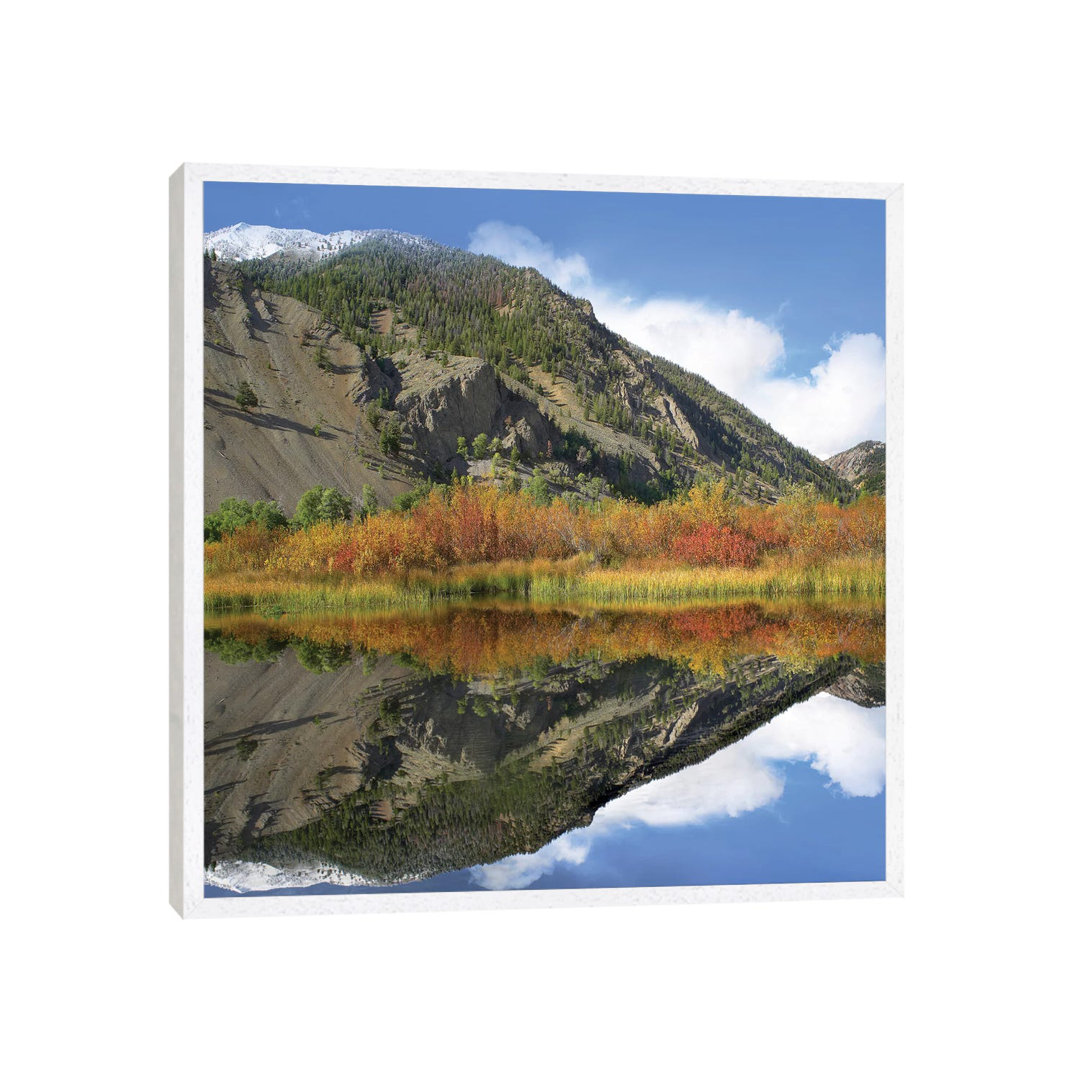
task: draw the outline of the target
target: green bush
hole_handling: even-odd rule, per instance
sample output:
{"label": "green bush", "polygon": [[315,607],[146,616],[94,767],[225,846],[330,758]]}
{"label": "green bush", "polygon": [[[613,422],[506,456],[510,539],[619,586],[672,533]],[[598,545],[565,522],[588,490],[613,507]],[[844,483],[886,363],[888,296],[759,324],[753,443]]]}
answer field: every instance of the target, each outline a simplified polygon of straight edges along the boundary
{"label": "green bush", "polygon": [[352,506],[350,498],[335,488],[317,485],[304,493],[297,504],[292,523],[299,528],[306,528],[318,522],[349,521],[352,516]]}
{"label": "green bush", "polygon": [[551,501],[550,489],[546,480],[540,473],[534,473],[528,484],[522,489],[531,497],[537,506],[547,506]]}
{"label": "green bush", "polygon": [[217,511],[204,516],[204,541],[216,541],[238,529],[254,522],[261,528],[268,531],[285,526],[288,521],[278,503],[267,500],[258,500],[253,504],[245,500],[229,498],[222,501]]}

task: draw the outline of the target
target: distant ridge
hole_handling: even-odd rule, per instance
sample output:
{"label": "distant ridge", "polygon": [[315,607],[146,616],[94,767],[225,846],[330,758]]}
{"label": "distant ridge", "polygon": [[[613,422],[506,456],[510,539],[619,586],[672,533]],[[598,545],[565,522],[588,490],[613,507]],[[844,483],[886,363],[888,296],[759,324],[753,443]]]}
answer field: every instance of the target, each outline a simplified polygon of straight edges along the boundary
{"label": "distant ridge", "polygon": [[840,478],[849,482],[860,492],[864,491],[871,494],[884,494],[886,470],[885,459],[885,443],[868,439],[851,448],[825,459],[825,464],[835,472]]}

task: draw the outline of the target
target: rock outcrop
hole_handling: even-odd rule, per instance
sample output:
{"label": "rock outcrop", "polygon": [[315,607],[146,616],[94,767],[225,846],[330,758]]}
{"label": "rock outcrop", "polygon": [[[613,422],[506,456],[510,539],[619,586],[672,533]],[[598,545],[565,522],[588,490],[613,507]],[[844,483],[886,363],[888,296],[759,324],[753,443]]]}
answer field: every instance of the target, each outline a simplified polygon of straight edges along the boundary
{"label": "rock outcrop", "polygon": [[885,452],[885,443],[868,440],[826,459],[825,462],[840,478],[849,482],[858,490],[878,494],[884,494],[886,469]]}
{"label": "rock outcrop", "polygon": [[500,440],[505,451],[516,445],[520,451],[531,456],[541,455],[549,441],[561,442],[561,433],[533,402],[514,392],[497,374],[493,367],[476,358],[456,358],[444,369],[436,368],[401,392],[395,405],[411,438],[416,451],[430,461],[449,466],[457,458],[458,438],[463,436],[470,445],[479,434]]}
{"label": "rock outcrop", "polygon": [[884,705],[886,700],[885,663],[879,663],[860,666],[842,676],[829,686],[825,688],[825,692],[867,708]]}

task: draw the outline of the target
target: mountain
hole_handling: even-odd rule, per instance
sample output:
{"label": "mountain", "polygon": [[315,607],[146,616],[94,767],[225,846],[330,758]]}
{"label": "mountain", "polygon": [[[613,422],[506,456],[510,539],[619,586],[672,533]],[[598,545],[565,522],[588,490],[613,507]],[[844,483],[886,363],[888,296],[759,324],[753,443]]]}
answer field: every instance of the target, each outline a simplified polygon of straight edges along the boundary
{"label": "mountain", "polygon": [[884,442],[868,441],[860,443],[825,460],[825,464],[841,478],[851,484],[858,492],[885,495],[886,459]]}
{"label": "mountain", "polygon": [[426,247],[432,243],[420,237],[384,229],[366,230],[347,230],[326,234],[320,234],[309,230],[276,228],[272,226],[240,223],[204,234],[204,251],[218,259],[231,262],[265,258],[277,255],[309,260],[322,260],[339,253],[345,249],[372,240],[383,239],[406,246]]}
{"label": "mountain", "polygon": [[[490,453],[498,449],[501,482],[541,482],[550,492],[593,499],[617,493],[650,501],[669,496],[700,478],[725,479],[744,501],[774,502],[787,484],[810,485],[823,497],[846,500],[855,496],[853,485],[706,380],[625,340],[597,320],[588,301],[568,295],[536,272],[404,234],[375,231],[320,234],[240,224],[207,236],[205,307],[205,498],[208,511],[228,496],[277,499],[290,514],[301,493],[315,484],[335,486],[357,498],[366,484],[384,506],[419,483],[446,480],[455,473],[490,479],[496,468]],[[258,405],[241,405],[235,400],[242,381],[250,386]]]}

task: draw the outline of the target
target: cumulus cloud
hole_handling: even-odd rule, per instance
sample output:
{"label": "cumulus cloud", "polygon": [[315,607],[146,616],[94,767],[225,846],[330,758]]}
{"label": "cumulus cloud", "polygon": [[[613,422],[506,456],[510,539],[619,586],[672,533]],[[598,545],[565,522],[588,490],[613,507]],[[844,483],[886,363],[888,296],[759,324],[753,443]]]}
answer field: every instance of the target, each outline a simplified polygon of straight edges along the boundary
{"label": "cumulus cloud", "polygon": [[807,762],[837,791],[847,797],[873,797],[883,792],[885,773],[885,707],[868,709],[824,693],[798,704],[742,740],[694,766],[631,791],[599,809],[589,827],[567,833],[533,854],[516,855],[489,866],[473,868],[472,878],[483,887],[491,889],[525,888],[561,864],[581,866],[597,840],[616,830],[633,826],[674,827],[698,824],[721,817],[733,818],[775,803],[784,794],[784,763]]}
{"label": "cumulus cloud", "polygon": [[580,865],[585,861],[591,846],[591,841],[585,834],[589,830],[578,830],[561,836],[535,853],[511,856],[491,865],[473,868],[472,879],[485,888],[495,890],[519,889],[527,887],[561,863],[571,865]]}
{"label": "cumulus cloud", "polygon": [[786,377],[761,379],[746,387],[742,401],[799,446],[805,446],[820,457],[827,457],[867,439],[883,439],[885,427],[885,351],[883,341],[875,334],[848,334],[835,345],[826,347],[826,358],[804,378]]}
{"label": "cumulus cloud", "polygon": [[561,257],[557,256],[552,245],[543,241],[526,227],[508,224],[500,221],[489,221],[481,224],[471,233],[469,250],[475,253],[492,255],[511,265],[533,267],[565,291],[579,296],[593,284],[587,261],[579,253]]}
{"label": "cumulus cloud", "polygon": [[770,804],[780,798],[784,789],[784,776],[750,745],[741,741],[693,767],[635,789],[601,808],[595,816],[594,823],[602,831],[612,827],[639,824],[662,827],[670,827],[697,824],[719,816],[734,817]]}
{"label": "cumulus cloud", "polygon": [[670,298],[651,298],[641,302],[609,295],[602,289],[595,289],[594,309],[598,318],[630,341],[702,375],[719,388],[741,400],[755,385],[770,378],[783,362],[784,342],[780,331],[736,310],[723,310],[710,307],[705,301]]}
{"label": "cumulus cloud", "polygon": [[631,791],[598,810],[594,821],[603,824],[642,824],[664,826],[695,824],[719,816],[735,817],[772,803],[784,793],[783,773],[775,763],[805,761],[848,796],[874,796],[881,792],[884,782],[884,708],[868,709],[823,693],[792,708],[743,739],[696,766]]}
{"label": "cumulus cloud", "polygon": [[820,694],[791,709],[772,722],[758,729],[737,746],[749,744],[751,753],[763,761],[806,761],[844,794],[853,797],[873,797],[883,792],[885,777],[885,707],[867,709],[845,700],[826,694]]}
{"label": "cumulus cloud", "polygon": [[794,376],[784,371],[785,347],[783,336],[776,327],[740,311],[719,308],[702,299],[654,296],[641,299],[629,297],[595,279],[586,259],[578,253],[561,254],[526,227],[488,220],[470,235],[470,251],[492,255],[512,265],[533,267],[565,291],[591,300],[598,319],[629,340],[700,375],[762,416],[789,439],[824,458],[867,438],[884,438],[885,347],[878,335],[853,333],[823,347],[824,358],[806,377]]}

